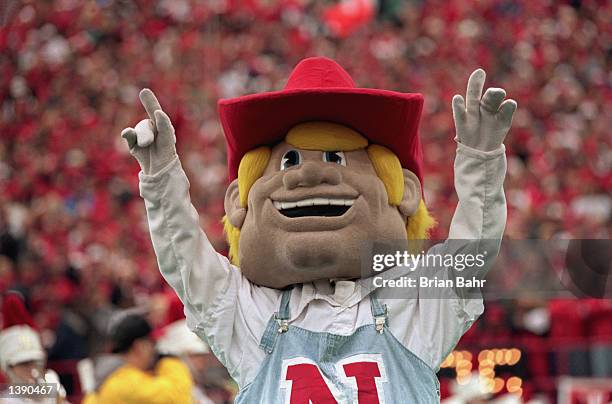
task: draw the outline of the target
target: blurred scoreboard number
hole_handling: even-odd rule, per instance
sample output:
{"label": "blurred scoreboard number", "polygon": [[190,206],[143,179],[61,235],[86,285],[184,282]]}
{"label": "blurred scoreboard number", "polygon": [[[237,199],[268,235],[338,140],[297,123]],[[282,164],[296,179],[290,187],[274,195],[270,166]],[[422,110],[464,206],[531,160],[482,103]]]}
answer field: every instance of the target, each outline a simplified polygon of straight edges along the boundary
{"label": "blurred scoreboard number", "polygon": [[560,379],[558,389],[558,404],[607,404],[612,402],[612,379],[596,379],[578,378],[564,377]]}
{"label": "blurred scoreboard number", "polygon": [[516,394],[520,396],[522,393],[522,379],[518,377],[514,376],[504,379],[496,375],[495,370],[495,366],[514,366],[520,361],[522,354],[518,348],[503,348],[499,349],[486,349],[479,352],[477,357],[478,367],[477,371],[473,372],[473,356],[471,352],[458,350],[450,353],[440,366],[442,368],[454,368],[456,373],[456,380],[459,385],[466,385],[474,382],[472,377],[478,377],[478,383],[482,386],[483,392],[495,394],[500,392],[505,388],[507,392]]}
{"label": "blurred scoreboard number", "polygon": [[[507,392],[517,394],[519,397],[522,393],[522,379],[515,376],[506,379],[496,376],[494,368],[498,365],[513,366],[520,361],[522,354],[518,348],[486,349],[479,352],[477,357],[478,369],[473,372],[473,356],[471,352],[458,350],[450,353],[440,367],[454,369],[456,373],[456,380],[459,385],[466,385],[471,383],[473,377],[478,377],[478,381],[484,391],[492,394],[501,393],[505,386]],[[612,403],[612,379],[608,378],[604,379],[561,377],[558,384],[558,404],[607,404]]]}

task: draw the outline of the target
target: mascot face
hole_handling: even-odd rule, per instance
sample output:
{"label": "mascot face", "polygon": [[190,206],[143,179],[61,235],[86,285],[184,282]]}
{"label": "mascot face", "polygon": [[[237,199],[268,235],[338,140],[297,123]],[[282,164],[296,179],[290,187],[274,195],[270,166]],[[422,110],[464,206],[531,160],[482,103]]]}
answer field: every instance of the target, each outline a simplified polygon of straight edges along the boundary
{"label": "mascot face", "polygon": [[[324,122],[312,122],[295,126],[281,143],[259,152],[263,157],[254,159],[263,171],[251,185],[241,187],[241,171],[250,172],[257,171],[256,167],[242,167],[242,162],[238,177],[228,188],[225,201],[226,219],[234,228],[239,229],[238,254],[240,268],[246,277],[257,284],[279,288],[292,284],[324,279],[350,279],[363,277],[360,261],[364,244],[368,240],[395,240],[407,238],[406,223],[416,212],[421,200],[421,188],[417,177],[408,170],[402,170],[396,157],[389,150],[379,146],[368,147],[367,140],[348,127]],[[395,203],[390,202],[389,192],[400,192]],[[389,172],[389,178],[381,178],[381,172]]]}

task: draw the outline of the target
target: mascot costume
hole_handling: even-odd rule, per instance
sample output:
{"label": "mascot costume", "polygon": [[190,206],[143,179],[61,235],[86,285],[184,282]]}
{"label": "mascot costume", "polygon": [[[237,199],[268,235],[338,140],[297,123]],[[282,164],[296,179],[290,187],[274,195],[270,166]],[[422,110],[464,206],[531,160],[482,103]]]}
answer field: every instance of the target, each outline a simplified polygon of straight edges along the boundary
{"label": "mascot costume", "polygon": [[[321,57],[303,59],[293,70],[283,90],[218,101],[219,112],[226,139],[230,183],[225,196],[223,220],[229,245],[229,259],[215,251],[199,225],[198,213],[190,202],[188,181],[176,152],[174,128],[152,92],[146,88],[139,96],[149,117],[121,133],[140,166],[140,193],[145,202],[151,236],[161,273],[182,300],[189,327],[206,342],[240,386],[236,403],[431,403],[439,401],[438,366],[483,310],[482,299],[383,299],[376,289],[364,289],[360,258],[364,240],[424,239],[433,223],[422,197],[422,151],[417,129],[423,105],[423,95],[357,87],[348,73],[334,61]],[[486,73],[479,68],[469,78],[466,98],[454,96],[453,105],[456,134],[455,184],[459,199],[448,238],[480,240],[501,240],[505,225],[506,209],[503,185],[506,168],[504,141],[517,105],[500,88],[491,88],[482,94]],[[432,247],[443,253],[446,242]],[[498,251],[492,251],[486,258],[491,261]]]}

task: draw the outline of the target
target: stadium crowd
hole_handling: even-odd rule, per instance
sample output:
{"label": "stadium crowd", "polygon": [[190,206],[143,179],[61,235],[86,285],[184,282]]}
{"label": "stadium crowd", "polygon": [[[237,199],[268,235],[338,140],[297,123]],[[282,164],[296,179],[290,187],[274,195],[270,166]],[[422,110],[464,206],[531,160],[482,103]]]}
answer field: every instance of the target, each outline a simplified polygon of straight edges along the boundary
{"label": "stadium crowd", "polygon": [[[227,0],[95,1],[11,1],[3,10],[0,48],[0,290],[18,289],[25,295],[52,362],[81,359],[109,350],[105,342],[108,319],[115,310],[137,306],[149,308],[149,319],[155,328],[165,326],[171,293],[159,275],[148,233],[143,203],[138,194],[137,165],[128,154],[119,133],[145,116],[136,96],[142,87],[152,87],[175,124],[178,150],[191,182],[191,197],[203,220],[202,225],[218,251],[226,248],[221,223],[226,172],[223,135],[216,114],[217,99],[282,88],[290,70],[302,57],[316,54],[332,57],[345,66],[360,86],[424,93],[426,101],[420,131],[424,144],[426,201],[440,224],[432,237],[444,238],[456,202],[452,171],[454,151],[451,97],[464,90],[469,72],[482,66],[488,74],[487,86],[504,87],[519,106],[508,142],[508,175],[505,187],[509,206],[507,239],[610,238],[612,209],[610,194],[612,188],[610,38],[611,3],[604,1],[541,2],[496,0],[484,1],[379,1],[376,17],[342,38],[332,33],[324,16],[331,2],[304,0]],[[558,338],[580,345],[572,363],[583,363],[577,375],[611,376],[612,369],[591,362],[590,344],[612,345],[612,303],[584,298],[581,302],[538,298],[493,302],[483,318],[465,338],[464,346],[524,337],[540,349],[530,364],[521,370],[524,380],[543,378],[532,391],[553,391],[548,378],[577,368],[552,370],[547,358],[550,339]],[[524,314],[536,310],[550,321],[546,328],[522,327]],[[216,372],[219,386],[226,375]],[[71,382],[63,381],[70,394]]]}

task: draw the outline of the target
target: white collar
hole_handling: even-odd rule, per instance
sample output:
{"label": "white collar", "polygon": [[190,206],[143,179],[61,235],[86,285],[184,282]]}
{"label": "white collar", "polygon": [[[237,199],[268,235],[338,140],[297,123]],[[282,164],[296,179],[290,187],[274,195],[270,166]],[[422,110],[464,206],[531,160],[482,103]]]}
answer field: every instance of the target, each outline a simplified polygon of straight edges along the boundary
{"label": "white collar", "polygon": [[[293,309],[296,311],[290,315],[292,320],[298,317],[311,302],[318,299],[328,302],[331,306],[343,309],[349,308],[355,306],[363,300],[371,293],[377,289],[373,284],[370,278],[362,278],[355,281],[347,280],[320,280],[308,283],[301,284],[294,287],[291,298]],[[404,274],[408,269],[404,267],[396,267],[376,275],[384,279],[394,279]]]}
{"label": "white collar", "polygon": [[299,316],[308,305],[315,300],[323,300],[329,303],[333,307],[344,309],[357,305],[369,292],[362,292],[361,281],[341,280],[332,281],[328,280],[320,280],[309,283],[302,284],[294,288],[291,300],[295,302],[292,306],[291,318],[294,319]]}

